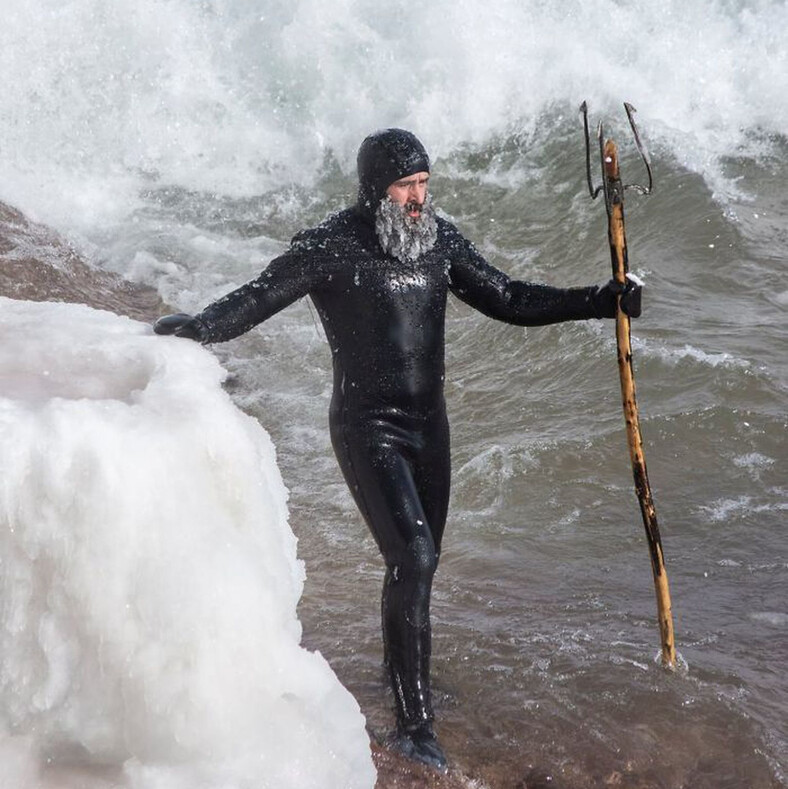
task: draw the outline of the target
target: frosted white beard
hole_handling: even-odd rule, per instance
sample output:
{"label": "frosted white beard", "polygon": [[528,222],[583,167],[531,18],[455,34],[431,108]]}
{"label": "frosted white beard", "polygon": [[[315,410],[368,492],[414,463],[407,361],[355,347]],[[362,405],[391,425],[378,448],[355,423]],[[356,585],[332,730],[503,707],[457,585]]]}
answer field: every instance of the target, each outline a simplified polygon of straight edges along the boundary
{"label": "frosted white beard", "polygon": [[437,224],[435,212],[431,203],[431,197],[427,195],[419,217],[409,217],[406,207],[395,203],[387,196],[382,199],[376,211],[375,227],[379,243],[385,252],[403,262],[414,261],[433,248],[437,239]]}

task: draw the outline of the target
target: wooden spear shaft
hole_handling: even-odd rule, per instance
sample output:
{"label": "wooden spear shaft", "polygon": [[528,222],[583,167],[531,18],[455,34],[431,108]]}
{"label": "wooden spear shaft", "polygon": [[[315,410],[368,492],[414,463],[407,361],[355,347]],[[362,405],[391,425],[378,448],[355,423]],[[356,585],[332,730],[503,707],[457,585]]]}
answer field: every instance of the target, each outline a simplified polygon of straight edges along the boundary
{"label": "wooden spear shaft", "polygon": [[[661,642],[661,657],[663,666],[674,667],[676,659],[670,593],[656,513],[647,473],[640,428],[631,350],[630,317],[618,306],[616,318],[617,353],[624,414],[636,492],[639,502],[649,547],[656,594]],[[608,233],[614,279],[623,286],[626,282],[628,263],[623,204],[623,186],[620,178],[617,147],[613,140],[606,140],[603,151],[606,205],[608,216]]]}

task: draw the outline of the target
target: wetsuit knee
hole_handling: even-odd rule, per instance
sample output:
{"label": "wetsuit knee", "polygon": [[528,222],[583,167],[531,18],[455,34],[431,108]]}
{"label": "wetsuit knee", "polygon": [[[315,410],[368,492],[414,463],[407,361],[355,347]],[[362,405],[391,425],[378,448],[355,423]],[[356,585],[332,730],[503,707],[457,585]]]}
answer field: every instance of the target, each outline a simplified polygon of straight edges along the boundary
{"label": "wetsuit knee", "polygon": [[438,556],[432,539],[423,535],[417,535],[411,541],[395,563],[388,566],[395,580],[422,581],[431,582],[437,568]]}
{"label": "wetsuit knee", "polygon": [[384,610],[391,614],[398,611],[409,625],[419,630],[429,626],[429,602],[433,578],[437,567],[437,556],[432,539],[419,535],[412,540],[396,562],[387,563],[388,569],[384,591]]}

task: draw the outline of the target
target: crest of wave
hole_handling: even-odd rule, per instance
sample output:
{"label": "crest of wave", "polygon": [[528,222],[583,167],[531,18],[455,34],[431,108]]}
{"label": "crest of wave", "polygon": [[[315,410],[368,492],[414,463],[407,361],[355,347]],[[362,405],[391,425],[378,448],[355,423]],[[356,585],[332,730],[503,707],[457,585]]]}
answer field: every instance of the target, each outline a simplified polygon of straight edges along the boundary
{"label": "crest of wave", "polygon": [[256,195],[292,182],[309,183],[332,154],[349,173],[360,141],[374,128],[396,125],[416,130],[436,158],[466,146],[483,146],[502,134],[528,138],[548,114],[574,112],[585,98],[595,112],[620,112],[625,99],[637,107],[651,143],[667,147],[682,164],[712,180],[721,178],[724,156],[759,154],[788,128],[788,52],[783,31],[788,28],[788,6],[780,0],[665,2],[598,0],[573,0],[560,4],[531,0],[501,0],[493,5],[467,0],[440,0],[417,7],[394,0],[384,4],[354,0],[273,2],[226,0],[108,4],[94,0],[76,0],[63,7],[45,0],[31,0],[4,18],[8,40],[0,55],[9,110],[0,121],[6,199],[61,226],[124,214],[138,198],[139,186],[155,182],[232,195]]}

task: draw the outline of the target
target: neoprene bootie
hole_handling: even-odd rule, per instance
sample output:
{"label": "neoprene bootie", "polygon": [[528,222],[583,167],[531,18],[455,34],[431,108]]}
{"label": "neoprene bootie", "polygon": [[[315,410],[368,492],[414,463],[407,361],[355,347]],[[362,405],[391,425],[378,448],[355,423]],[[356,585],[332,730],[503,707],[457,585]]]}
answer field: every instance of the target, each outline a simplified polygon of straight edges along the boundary
{"label": "neoprene bootie", "polygon": [[447,768],[447,759],[438,741],[430,722],[426,722],[413,727],[398,727],[395,744],[398,750],[409,759],[446,773]]}

